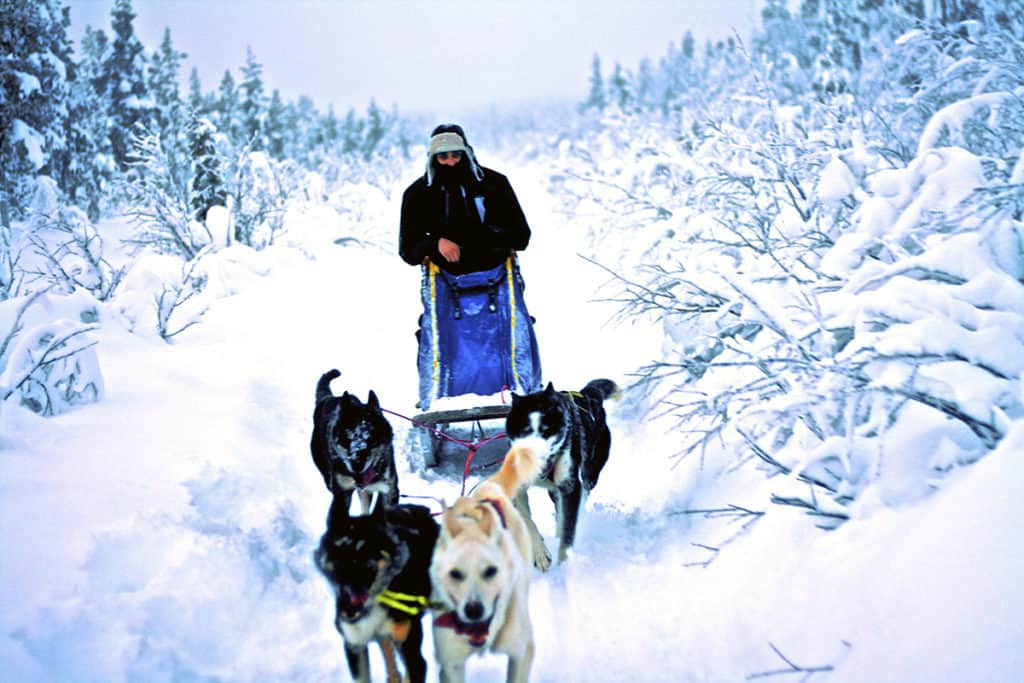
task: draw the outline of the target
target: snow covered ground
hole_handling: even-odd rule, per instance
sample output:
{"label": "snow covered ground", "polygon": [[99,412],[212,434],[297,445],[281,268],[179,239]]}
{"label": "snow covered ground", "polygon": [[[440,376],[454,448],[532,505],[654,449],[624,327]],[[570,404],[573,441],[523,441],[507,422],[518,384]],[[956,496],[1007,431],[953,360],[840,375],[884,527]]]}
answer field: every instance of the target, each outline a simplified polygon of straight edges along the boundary
{"label": "snow covered ground", "polygon": [[[232,249],[213,256],[222,293],[200,323],[166,345],[147,324],[130,333],[118,303],[101,306],[97,349],[107,392],[101,402],[49,419],[7,404],[0,450],[0,637],[0,677],[11,682],[314,681],[348,680],[328,587],[310,562],[330,502],[308,450],[315,382],[330,367],[342,370],[334,386],[364,397],[373,388],[386,408],[411,416],[416,392],[414,336],[419,272],[401,262],[391,247],[332,243],[339,235],[397,231],[397,199],[357,226],[324,209],[292,219],[288,242],[255,255]],[[751,466],[729,471],[712,461],[674,460],[679,438],[634,395],[611,407],[612,457],[581,523],[576,551],[567,563],[532,581],[531,610],[538,645],[533,681],[738,681],[761,674],[772,680],[885,681],[1012,681],[1024,679],[1024,544],[1018,520],[1024,517],[1024,432],[1013,431],[996,451],[917,504],[880,510],[825,533],[798,511],[769,504],[773,483]],[[658,355],[663,336],[658,320],[613,321],[606,273],[574,255],[587,226],[557,218],[540,168],[496,164],[515,185],[535,234],[521,261],[547,379],[568,390],[603,375],[629,385],[629,373]],[[461,482],[410,471],[404,452],[409,425],[395,418],[402,493],[453,499]],[[504,661],[490,656],[470,661],[471,681],[503,681]],[[551,505],[542,493],[533,507],[543,531],[553,534]],[[607,239],[593,251],[625,249],[625,242]],[[764,515],[724,514],[731,504]],[[430,677],[437,678],[427,640]]]}

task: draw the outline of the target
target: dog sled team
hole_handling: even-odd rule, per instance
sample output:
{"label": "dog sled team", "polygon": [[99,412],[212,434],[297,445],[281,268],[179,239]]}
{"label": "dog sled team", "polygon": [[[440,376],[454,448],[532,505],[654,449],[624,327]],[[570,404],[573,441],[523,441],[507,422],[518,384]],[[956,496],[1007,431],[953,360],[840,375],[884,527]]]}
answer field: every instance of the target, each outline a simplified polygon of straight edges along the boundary
{"label": "dog sled team", "polygon": [[[488,651],[508,656],[507,681],[528,681],[535,649],[527,595],[534,570],[546,571],[554,561],[531,515],[527,491],[532,485],[545,488],[554,504],[558,544],[555,560],[564,562],[574,541],[582,504],[608,459],[611,443],[603,402],[619,392],[614,382],[597,378],[578,391],[558,391],[549,383],[541,389],[539,356],[515,254],[526,247],[531,233],[510,184],[504,175],[479,165],[459,125],[441,125],[431,134],[426,173],[406,190],[402,204],[399,252],[405,262],[423,269],[423,309],[418,332],[419,407],[424,410],[437,398],[470,394],[487,395],[510,388],[512,399],[504,424],[509,447],[498,471],[435,514],[422,505],[401,502],[392,429],[373,390],[365,403],[346,391],[339,396],[330,389],[339,371],[323,373],[316,386],[311,447],[313,460],[332,496],[325,530],[313,558],[330,585],[335,599],[335,625],[342,637],[347,661],[354,681],[370,682],[368,645],[376,641],[382,649],[389,682],[399,681],[397,658],[401,659],[408,681],[425,681],[428,667],[423,653],[424,617],[428,612],[441,682],[464,681],[469,656]],[[357,495],[364,514],[351,514],[351,504]]]}
{"label": "dog sled team", "polygon": [[[465,681],[466,660],[473,654],[491,651],[508,656],[507,681],[527,681],[535,652],[528,606],[529,579],[534,569],[547,570],[553,560],[530,512],[526,491],[531,485],[545,487],[555,505],[559,563],[565,560],[573,544],[583,498],[594,488],[609,454],[611,441],[603,403],[618,392],[614,381],[596,379],[577,392],[557,392],[552,385],[528,395],[513,394],[505,429],[511,445],[498,471],[441,511],[439,524],[426,506],[400,502],[391,428],[373,391],[365,404],[347,392],[335,397],[329,385],[340,373],[334,369],[322,376],[317,386],[311,447],[314,461],[333,496],[325,532],[315,553],[315,564],[329,582],[336,598],[335,624],[342,637],[352,678],[361,682],[370,681],[367,645],[372,641],[380,642],[389,670],[396,666],[392,647],[397,646],[410,681],[425,681],[426,663],[422,653],[424,613],[432,612],[433,638],[442,681]],[[352,496],[359,495],[364,515],[350,515]],[[370,493],[377,493],[377,504],[369,508]]]}

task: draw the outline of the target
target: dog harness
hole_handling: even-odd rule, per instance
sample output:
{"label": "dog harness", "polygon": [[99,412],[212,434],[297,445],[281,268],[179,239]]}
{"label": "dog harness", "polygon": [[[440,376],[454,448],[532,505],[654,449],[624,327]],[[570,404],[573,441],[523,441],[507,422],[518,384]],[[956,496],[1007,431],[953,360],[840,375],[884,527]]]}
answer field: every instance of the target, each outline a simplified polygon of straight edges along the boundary
{"label": "dog harness", "polygon": [[376,601],[385,606],[414,616],[418,616],[424,612],[429,605],[427,597],[420,595],[413,595],[395,591],[387,590],[376,596]]}
{"label": "dog harness", "polygon": [[508,528],[502,507],[497,499],[489,498],[483,498],[480,503],[487,503],[491,505],[495,511],[501,523],[503,528]]}

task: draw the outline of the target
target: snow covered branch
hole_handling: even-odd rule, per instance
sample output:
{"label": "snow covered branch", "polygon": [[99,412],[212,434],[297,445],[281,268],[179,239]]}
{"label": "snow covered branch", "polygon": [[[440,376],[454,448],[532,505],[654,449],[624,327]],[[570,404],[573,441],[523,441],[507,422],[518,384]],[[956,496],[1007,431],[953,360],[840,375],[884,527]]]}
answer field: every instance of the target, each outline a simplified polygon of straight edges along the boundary
{"label": "snow covered branch", "polygon": [[[78,288],[86,289],[102,302],[111,298],[124,276],[128,266],[115,267],[105,258],[103,239],[95,225],[77,207],[62,207],[49,214],[41,215],[36,218],[37,230],[30,235],[30,240],[41,265],[35,275],[69,294]],[[47,239],[56,234],[57,240]]]}
{"label": "snow covered branch", "polygon": [[27,312],[47,294],[42,291],[27,297],[18,305],[9,328],[0,343],[0,406],[16,393],[20,394],[22,404],[43,415],[59,414],[74,405],[98,400],[102,394],[103,384],[95,352],[92,348],[96,342],[84,336],[97,328],[61,318],[48,322],[26,324]]}
{"label": "snow covered branch", "polygon": [[[163,283],[159,292],[154,295],[157,314],[157,328],[161,338],[169,342],[177,335],[200,322],[207,309],[205,305],[188,311],[186,305],[200,293],[205,285],[204,280],[197,271],[200,260],[208,253],[209,247],[198,253],[195,257],[182,266],[180,280]],[[183,322],[177,322],[182,312],[187,310]],[[172,325],[172,317],[176,323]]]}

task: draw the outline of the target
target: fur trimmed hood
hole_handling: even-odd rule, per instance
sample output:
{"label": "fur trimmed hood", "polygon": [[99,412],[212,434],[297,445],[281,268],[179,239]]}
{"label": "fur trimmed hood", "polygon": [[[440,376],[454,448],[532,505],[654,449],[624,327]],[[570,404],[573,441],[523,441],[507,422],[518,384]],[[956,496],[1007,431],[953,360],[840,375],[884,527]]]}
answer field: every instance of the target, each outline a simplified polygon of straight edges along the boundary
{"label": "fur trimmed hood", "polygon": [[435,128],[431,135],[428,146],[426,169],[426,179],[428,187],[433,184],[434,176],[434,156],[440,152],[455,151],[463,152],[469,165],[470,174],[478,181],[483,181],[483,171],[476,159],[473,149],[468,143],[464,132],[458,124],[442,124]]}

